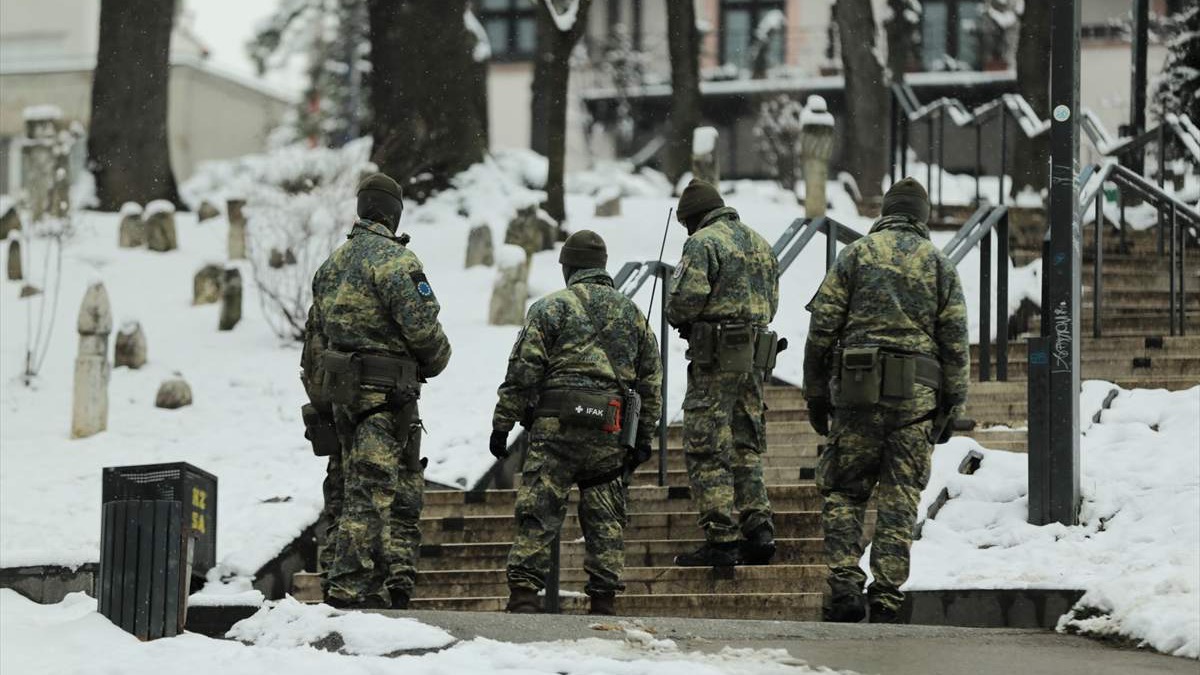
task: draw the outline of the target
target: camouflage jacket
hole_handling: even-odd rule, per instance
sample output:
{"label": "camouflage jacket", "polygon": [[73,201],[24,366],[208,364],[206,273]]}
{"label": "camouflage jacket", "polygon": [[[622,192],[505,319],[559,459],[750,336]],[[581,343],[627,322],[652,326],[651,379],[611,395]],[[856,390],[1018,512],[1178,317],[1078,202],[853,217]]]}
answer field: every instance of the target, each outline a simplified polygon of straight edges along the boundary
{"label": "camouflage jacket", "polygon": [[942,401],[959,414],[966,398],[969,373],[969,349],[965,302],[958,274],[953,264],[930,241],[927,225],[901,216],[880,217],[867,236],[845,248],[807,307],[811,314],[804,364],[804,385],[807,398],[828,397],[834,354],[837,347],[875,346],[892,347],[937,358],[943,369]]}
{"label": "camouflage jacket", "polygon": [[736,209],[725,207],[712,211],[702,222],[699,229],[688,238],[675,272],[667,310],[669,322],[677,328],[685,328],[694,322],[745,321],[765,328],[774,317],[778,307],[778,263],[769,244],[756,232],[740,221]]}
{"label": "camouflage jacket", "polygon": [[587,389],[619,392],[619,383],[636,389],[642,398],[638,441],[650,442],[661,410],[662,367],[656,338],[645,317],[631,300],[614,288],[611,277],[603,269],[585,269],[572,274],[567,287],[534,302],[528,313],[525,326],[510,355],[506,377],[498,390],[499,398],[493,418],[493,429],[508,432],[521,419],[527,405],[535,404],[540,391],[552,389]]}
{"label": "camouflage jacket", "polygon": [[417,361],[423,378],[435,377],[445,369],[451,354],[451,347],[438,319],[440,306],[415,254],[397,241],[384,225],[360,219],[354,226],[348,238],[319,268],[313,279],[313,304],[309,311],[302,362],[302,377],[311,399],[323,349],[333,349],[410,357]]}

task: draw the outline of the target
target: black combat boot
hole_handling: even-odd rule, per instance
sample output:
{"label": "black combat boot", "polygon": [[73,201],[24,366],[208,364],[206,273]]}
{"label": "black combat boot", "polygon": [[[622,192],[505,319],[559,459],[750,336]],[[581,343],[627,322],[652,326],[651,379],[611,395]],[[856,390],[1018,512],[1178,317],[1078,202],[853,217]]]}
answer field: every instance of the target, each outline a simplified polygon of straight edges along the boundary
{"label": "black combat boot", "polygon": [[509,601],[505,609],[506,612],[520,614],[531,614],[540,613],[542,608],[542,602],[538,595],[537,591],[531,589],[519,588],[511,588]]}
{"label": "black combat boot", "polygon": [[342,610],[378,610],[391,608],[390,603],[384,601],[380,598],[376,596],[360,597],[348,600],[331,596],[326,598],[325,603],[331,607]]}
{"label": "black combat boot", "polygon": [[615,609],[615,594],[591,595],[588,614],[593,615],[612,616],[616,614]]}
{"label": "black combat boot", "polygon": [[738,542],[716,543],[707,542],[694,552],[676,556],[674,561],[676,566],[691,567],[729,567],[737,565]]}
{"label": "black combat boot", "polygon": [[890,607],[881,603],[872,602],[870,605],[870,612],[869,623],[876,624],[897,624],[904,623],[899,614],[899,610]]}
{"label": "black combat boot", "polygon": [[410,598],[409,594],[404,591],[394,589],[390,591],[391,602],[390,608],[394,610],[404,610],[408,609]]}
{"label": "black combat boot", "polygon": [[833,597],[828,605],[824,609],[824,620],[829,622],[848,623],[859,623],[866,617],[866,601],[861,593],[837,595]]}
{"label": "black combat boot", "polygon": [[768,565],[776,552],[776,546],[771,527],[765,524],[752,532],[743,540],[739,542],[739,555],[741,564],[752,565]]}

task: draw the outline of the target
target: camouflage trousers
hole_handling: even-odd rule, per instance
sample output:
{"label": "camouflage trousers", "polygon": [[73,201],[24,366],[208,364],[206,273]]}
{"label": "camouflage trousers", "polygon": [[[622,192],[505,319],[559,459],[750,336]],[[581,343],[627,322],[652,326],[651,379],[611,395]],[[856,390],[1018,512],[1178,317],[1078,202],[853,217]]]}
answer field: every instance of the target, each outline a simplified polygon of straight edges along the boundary
{"label": "camouflage trousers", "polygon": [[684,401],[683,439],[686,464],[692,495],[706,539],[713,544],[737,541],[740,533],[748,534],[764,526],[773,529],[771,506],[764,483],[762,455],[766,450],[765,408],[761,373],[738,373],[714,372],[694,365],[689,365],[687,390]]}
{"label": "camouflage trousers", "polygon": [[336,542],[337,522],[341,515],[344,501],[345,477],[342,467],[342,458],[340,453],[329,455],[326,476],[322,486],[324,504],[320,518],[323,528],[318,541],[317,553],[319,570],[322,574],[322,584],[326,582],[325,576],[332,567],[336,552]]}
{"label": "camouflage trousers", "polygon": [[935,406],[935,399],[931,391],[919,386],[924,391],[902,408],[836,409],[827,444],[819,459],[816,475],[817,484],[824,499],[822,522],[829,569],[828,583],[834,596],[861,593],[867,576],[859,565],[864,549],[863,533],[868,501],[873,495],[876,501],[877,519],[871,548],[870,567],[874,580],[868,591],[871,601],[898,610],[904,598],[900,588],[908,578],[910,552],[920,495],[929,478],[932,447],[932,421],[913,422]]}
{"label": "camouflage trousers", "polygon": [[341,469],[344,474],[343,503],[334,538],[334,553],[326,577],[327,595],[345,601],[357,601],[376,598],[389,603],[392,592],[411,597],[415,581],[420,542],[419,520],[423,503],[424,484],[422,471],[409,469],[408,453],[419,454],[421,427],[416,414],[407,429],[395,429],[395,412],[386,409],[369,415],[355,423],[351,411],[336,405],[334,411],[342,443]]}
{"label": "camouflage trousers", "polygon": [[[509,588],[542,590],[550,567],[551,546],[563,527],[569,494],[573,486],[620,469],[624,461],[624,451],[617,446],[615,436],[594,430],[560,429],[557,419],[543,418],[535,422],[531,442],[522,467],[522,482],[515,505],[516,534],[506,563]],[[590,596],[609,595],[624,590],[621,578],[624,566],[624,534],[627,492],[624,477],[581,489],[578,507],[578,519],[585,541],[584,569],[589,577],[584,591]]]}

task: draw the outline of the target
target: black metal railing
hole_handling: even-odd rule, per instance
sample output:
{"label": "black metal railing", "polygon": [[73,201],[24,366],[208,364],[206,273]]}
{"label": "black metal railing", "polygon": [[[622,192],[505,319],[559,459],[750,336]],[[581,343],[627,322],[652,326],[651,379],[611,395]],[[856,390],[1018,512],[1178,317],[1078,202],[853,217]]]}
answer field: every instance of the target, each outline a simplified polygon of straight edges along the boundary
{"label": "black metal railing", "polygon": [[826,215],[816,218],[799,218],[793,221],[775,243],[772,250],[779,263],[779,275],[782,276],[817,233],[826,234],[826,269],[831,268],[836,259],[836,247],[838,243],[848,245],[861,238],[862,234]]}
{"label": "black metal railing", "polygon": [[[1094,207],[1093,255],[1092,330],[1094,337],[1103,337],[1103,280],[1105,215],[1103,208],[1106,184],[1114,184],[1121,207],[1118,224],[1124,250],[1127,243],[1127,223],[1124,217],[1124,192],[1130,192],[1154,207],[1158,215],[1156,226],[1158,255],[1167,255],[1169,272],[1168,300],[1169,328],[1171,336],[1186,334],[1187,315],[1185,258],[1189,231],[1193,241],[1200,239],[1200,213],[1185,203],[1175,198],[1135,171],[1116,163],[1102,165],[1089,165],[1078,177],[1080,187],[1079,208],[1081,214]],[[1043,307],[1043,326],[1047,318]]]}
{"label": "black metal railing", "polygon": [[995,252],[996,280],[996,304],[995,308],[996,336],[995,373],[997,381],[1008,381],[1008,316],[1010,235],[1008,207],[984,204],[979,206],[942,250],[956,267],[976,245],[980,248],[978,375],[980,381],[989,381],[991,377],[991,324],[992,232],[996,233],[997,246]]}
{"label": "black metal railing", "polygon": [[1090,111],[1082,111],[1081,116],[1081,128],[1095,149],[1102,155],[1119,159],[1122,165],[1132,170],[1132,166],[1142,166],[1142,159],[1147,148],[1156,145],[1157,175],[1159,187],[1166,187],[1166,160],[1169,147],[1181,148],[1185,160],[1194,167],[1200,167],[1200,132],[1186,115],[1171,115],[1157,125],[1136,136],[1113,138],[1096,115]]}
{"label": "black metal railing", "polygon": [[[1049,129],[1049,121],[1040,119],[1026,100],[1020,94],[1006,94],[970,110],[958,99],[943,97],[922,106],[909,84],[897,83],[892,85],[891,130],[889,137],[889,182],[894,182],[907,174],[910,126],[922,122],[926,123],[927,137],[926,188],[937,198],[933,202],[935,215],[941,219],[944,204],[943,192],[945,133],[945,120],[948,115],[956,127],[975,127],[975,204],[982,203],[983,197],[980,179],[984,175],[983,140],[983,125],[998,115],[1000,124],[1000,150],[998,173],[997,204],[1003,205],[1006,200],[1006,178],[1008,166],[1008,127],[1010,117],[1022,132],[1032,139]],[[937,188],[935,192],[933,172],[934,160],[935,119],[937,126]]]}

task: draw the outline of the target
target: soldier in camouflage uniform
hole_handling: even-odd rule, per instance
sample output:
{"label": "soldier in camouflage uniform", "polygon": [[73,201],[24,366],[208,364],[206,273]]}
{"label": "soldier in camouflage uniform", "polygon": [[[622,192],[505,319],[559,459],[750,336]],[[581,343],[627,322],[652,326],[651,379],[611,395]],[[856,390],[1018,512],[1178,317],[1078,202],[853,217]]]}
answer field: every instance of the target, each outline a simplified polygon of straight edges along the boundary
{"label": "soldier in camouflage uniform", "polygon": [[[969,359],[965,301],[954,265],[930,242],[926,222],[929,212],[928,196],[920,184],[908,177],[891,187],[884,199],[882,213],[867,236],[845,248],[808,307],[811,319],[804,364],[804,383],[813,429],[829,438],[818,463],[817,482],[825,501],[822,515],[831,594],[825,617],[832,621],[859,622],[867,612],[862,590],[867,577],[858,564],[864,549],[862,538],[868,500],[875,495],[878,515],[869,563],[874,580],[868,592],[872,622],[896,622],[903,598],[900,588],[909,573],[909,555],[919,497],[929,477],[932,444],[941,438],[966,402]],[[868,355],[879,347],[880,379],[867,388],[876,394],[874,403],[864,402],[854,383],[843,380],[842,372],[858,381],[860,371],[845,370],[866,361],[841,362],[853,353]],[[916,375],[898,395],[888,396],[889,388],[903,381],[901,364],[910,359],[917,364]]]}
{"label": "soldier in camouflage uniform", "polygon": [[724,329],[738,324],[750,327],[754,335],[765,333],[778,308],[778,263],[768,242],[741,221],[735,209],[726,207],[717,190],[709,183],[693,179],[680,198],[677,215],[690,233],[674,275],[667,308],[668,321],[689,341],[688,385],[684,401],[684,450],[691,491],[706,542],[698,551],[676,557],[677,566],[729,566],[739,563],[768,564],[775,551],[771,508],[763,479],[762,457],[767,445],[763,396],[764,370],[760,367],[734,369],[719,353],[710,359],[698,353],[711,347],[721,352],[721,345],[700,345],[699,331],[706,326]]}
{"label": "soldier in camouflage uniform", "polygon": [[[515,509],[517,532],[506,566],[510,595],[507,611],[530,614],[539,610],[538,591],[544,587],[550,563],[550,546],[563,525],[568,495],[573,485],[581,487],[578,515],[586,546],[587,593],[592,614],[614,614],[614,595],[624,589],[621,579],[624,563],[623,531],[626,521],[626,475],[651,456],[651,443],[661,408],[661,363],[656,339],[645,317],[628,297],[616,290],[606,269],[606,246],[600,236],[587,230],[570,235],[559,254],[567,287],[535,302],[528,312],[526,324],[513,349],[494,413],[490,450],[499,460],[508,456],[508,434],[519,421],[531,435]],[[633,449],[622,448],[609,418],[589,419],[586,411],[605,409],[628,388],[641,395],[640,420]]]}
{"label": "soldier in camouflage uniform", "polygon": [[[343,503],[337,525],[332,559],[325,581],[327,601],[332,605],[368,608],[405,608],[413,589],[420,538],[418,523],[423,502],[423,464],[419,457],[421,424],[416,406],[421,381],[439,374],[447,366],[452,350],[438,320],[440,307],[416,255],[407,248],[407,236],[394,236],[403,209],[399,184],[381,173],[365,178],[358,191],[358,219],[346,241],[322,265],[313,279],[313,303],[306,337],[306,381],[323,383],[321,395],[330,406],[341,449],[339,460],[331,460],[325,493],[336,500],[338,471],[344,474],[341,491]],[[341,391],[345,402],[338,403],[334,390]],[[326,504],[327,512],[336,509],[336,504]]]}

